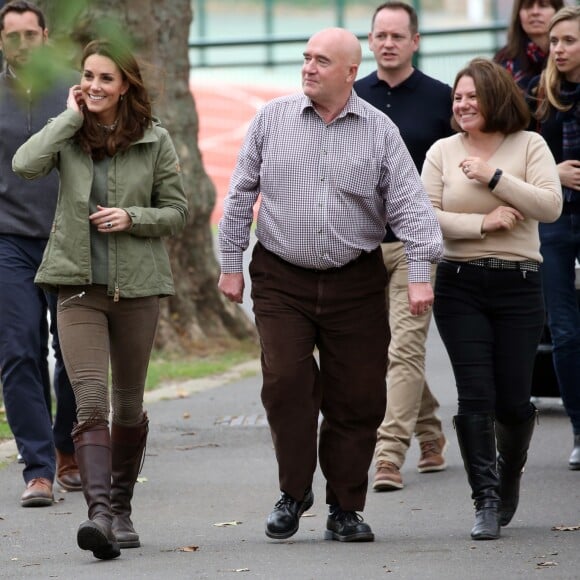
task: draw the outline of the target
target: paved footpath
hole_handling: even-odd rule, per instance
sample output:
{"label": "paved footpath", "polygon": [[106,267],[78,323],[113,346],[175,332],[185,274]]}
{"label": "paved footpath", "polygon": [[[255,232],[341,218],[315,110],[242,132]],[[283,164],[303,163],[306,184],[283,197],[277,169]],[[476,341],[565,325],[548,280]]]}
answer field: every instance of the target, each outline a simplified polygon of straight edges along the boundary
{"label": "paved footpath", "polygon": [[21,509],[18,502],[22,490],[21,467],[12,459],[0,469],[0,578],[53,578],[66,580],[114,578],[186,579],[255,578],[272,580],[333,579],[505,579],[520,578],[571,579],[580,577],[580,531],[552,529],[556,526],[580,525],[580,473],[565,468],[572,437],[568,421],[556,401],[544,401],[523,484],[523,497],[516,518],[496,542],[474,542],[468,538],[473,516],[467,484],[451,423],[455,407],[455,394],[448,361],[435,330],[430,332],[428,366],[430,383],[442,402],[441,413],[451,445],[448,454],[449,470],[436,474],[417,473],[418,445],[414,442],[402,471],[406,486],[402,491],[378,494],[370,491],[364,515],[376,534],[375,543],[347,544],[323,540],[326,515],[323,478],[318,471],[314,481],[315,505],[302,519],[300,531],[288,541],[270,541],[264,534],[264,519],[278,497],[276,463],[259,396],[260,379],[256,362],[222,380],[196,381],[164,389],[149,396],[147,406],[152,421],[146,459],[134,503],[134,520],[142,540],[142,548],[126,550],[115,561],[101,562],[76,547],[76,527],[87,515],[82,494],[57,491],[53,507]]}

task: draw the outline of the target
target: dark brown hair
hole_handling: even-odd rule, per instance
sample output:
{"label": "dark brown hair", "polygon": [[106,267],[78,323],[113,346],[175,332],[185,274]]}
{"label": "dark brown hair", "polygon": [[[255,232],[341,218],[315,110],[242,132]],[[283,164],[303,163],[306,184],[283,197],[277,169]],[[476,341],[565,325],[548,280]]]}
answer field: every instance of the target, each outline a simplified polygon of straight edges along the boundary
{"label": "dark brown hair", "polygon": [[[494,58],[495,62],[499,62],[511,59],[518,59],[523,73],[529,76],[535,76],[541,73],[544,63],[532,61],[527,55],[527,46],[530,39],[528,37],[522,26],[519,13],[523,9],[532,6],[536,0],[515,0],[514,2],[507,34],[507,42],[505,47],[498,51]],[[556,12],[565,6],[564,0],[549,0],[550,4]]]}
{"label": "dark brown hair", "polygon": [[4,5],[0,11],[0,33],[4,28],[5,15],[10,12],[15,12],[21,14],[28,12],[32,12],[37,16],[39,28],[46,29],[46,21],[43,12],[34,4],[25,0],[15,0]]}
{"label": "dark brown hair", "polygon": [[95,159],[101,159],[107,156],[113,156],[116,152],[125,150],[133,143],[141,139],[152,121],[152,114],[150,98],[144,85],[139,66],[134,56],[127,47],[104,39],[91,41],[84,49],[81,61],[83,68],[87,58],[93,55],[103,56],[113,61],[120,70],[123,80],[128,83],[128,89],[119,102],[117,119],[115,129],[106,132],[97,122],[96,117],[85,109],[84,113],[85,119],[82,127],[77,133],[77,140],[83,150],[89,154]]}
{"label": "dark brown hair", "polygon": [[[475,58],[465,67],[457,73],[452,91],[453,96],[460,78],[467,76],[473,79],[480,113],[484,117],[485,123],[482,132],[489,133],[498,132],[508,135],[527,128],[530,120],[530,112],[521,91],[507,70],[491,60],[480,58]],[[462,132],[454,117],[451,123],[454,130]]]}

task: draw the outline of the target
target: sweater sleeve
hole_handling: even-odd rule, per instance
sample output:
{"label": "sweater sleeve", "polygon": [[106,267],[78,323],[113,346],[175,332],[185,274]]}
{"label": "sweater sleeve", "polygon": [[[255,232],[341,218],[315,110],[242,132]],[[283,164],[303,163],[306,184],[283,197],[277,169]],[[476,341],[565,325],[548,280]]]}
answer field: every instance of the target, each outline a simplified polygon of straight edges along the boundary
{"label": "sweater sleeve", "polygon": [[554,158],[546,142],[539,134],[528,132],[523,134],[528,137],[525,147],[525,156],[526,170],[525,181],[509,174],[504,171],[498,183],[492,193],[504,203],[512,206],[517,209],[527,217],[542,222],[553,222],[560,216],[562,208],[562,192],[556,165]]}

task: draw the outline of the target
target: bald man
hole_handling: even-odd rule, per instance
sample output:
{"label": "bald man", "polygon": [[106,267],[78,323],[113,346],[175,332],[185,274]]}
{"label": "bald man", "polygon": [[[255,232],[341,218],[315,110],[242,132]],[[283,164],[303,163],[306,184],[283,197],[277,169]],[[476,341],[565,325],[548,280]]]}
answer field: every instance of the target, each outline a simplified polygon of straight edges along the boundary
{"label": "bald man", "polygon": [[[318,457],[326,482],[326,501],[330,508],[324,538],[341,541],[373,541],[374,533],[358,512],[364,508],[377,430],[384,416],[386,401],[385,379],[388,332],[385,309],[386,274],[380,247],[387,221],[405,245],[409,262],[409,309],[417,316],[431,307],[433,296],[430,279],[431,265],[442,256],[442,233],[414,164],[392,121],[355,95],[352,89],[361,59],[361,44],[351,32],[333,27],[314,34],[306,46],[302,71],[302,93],[272,100],[259,111],[250,126],[232,177],[219,232],[221,267],[219,288],[228,299],[240,303],[243,295],[242,253],[248,246],[254,204],[261,192],[256,243],[250,267],[254,316],[261,341],[263,383],[261,396],[268,418],[278,463],[281,495],[265,524],[267,537],[286,540],[298,531],[300,516],[313,505],[312,483]],[[323,417],[318,438],[319,413]]]}

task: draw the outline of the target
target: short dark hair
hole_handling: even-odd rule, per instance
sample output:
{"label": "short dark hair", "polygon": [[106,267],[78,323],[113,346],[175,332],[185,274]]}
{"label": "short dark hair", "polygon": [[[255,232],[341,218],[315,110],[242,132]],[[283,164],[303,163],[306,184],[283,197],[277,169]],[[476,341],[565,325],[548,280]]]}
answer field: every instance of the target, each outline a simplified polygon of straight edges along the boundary
{"label": "short dark hair", "polygon": [[[506,135],[514,133],[527,128],[530,121],[530,111],[520,89],[507,70],[498,64],[488,59],[478,57],[473,59],[462,69],[457,73],[453,87],[452,92],[454,96],[458,82],[461,78],[467,76],[473,79],[480,112],[485,121],[483,132],[487,133],[500,132]],[[461,132],[461,129],[453,116],[451,124],[454,130]]]}
{"label": "short dark hair", "polygon": [[46,22],[44,14],[38,6],[26,0],[14,0],[4,5],[0,12],[0,33],[4,28],[5,15],[10,12],[15,12],[21,14],[28,12],[33,12],[37,16],[39,27],[45,30],[46,28]]}
{"label": "short dark hair", "polygon": [[371,32],[374,28],[375,22],[378,13],[384,9],[393,10],[404,10],[409,15],[410,25],[410,30],[412,34],[416,34],[418,31],[418,18],[417,13],[413,7],[405,2],[394,0],[385,2],[377,7],[374,12],[371,23]]}

